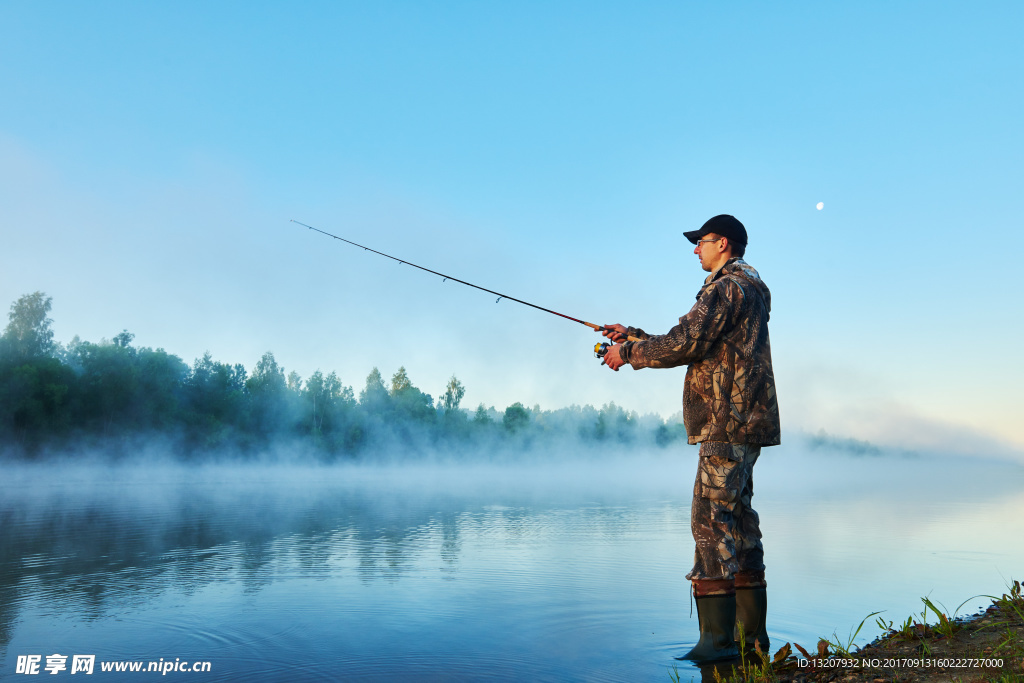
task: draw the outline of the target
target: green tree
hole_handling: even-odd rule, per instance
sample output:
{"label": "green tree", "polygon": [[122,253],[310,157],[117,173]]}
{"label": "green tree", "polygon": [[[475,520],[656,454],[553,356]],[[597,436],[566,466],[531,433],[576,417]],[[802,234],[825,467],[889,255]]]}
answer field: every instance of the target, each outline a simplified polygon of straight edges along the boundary
{"label": "green tree", "polygon": [[135,335],[129,332],[125,329],[113,338],[112,343],[114,346],[127,349],[131,346],[131,343],[134,339]]}
{"label": "green tree", "polygon": [[328,395],[333,396],[345,402],[351,402],[353,394],[352,388],[347,386],[343,385],[336,373],[333,371],[324,378],[324,385]]}
{"label": "green tree", "polygon": [[390,395],[393,405],[400,416],[418,422],[429,422],[436,418],[436,411],[433,406],[433,400],[431,396],[422,392],[412,384],[404,367],[400,367],[398,371],[393,375],[392,379]]}
{"label": "green tree", "polygon": [[306,381],[304,391],[307,401],[311,406],[312,431],[314,435],[318,435],[321,429],[325,407],[326,399],[325,395],[324,378],[322,372],[318,369],[312,373]]}
{"label": "green tree", "polygon": [[77,346],[78,363],[82,369],[79,379],[80,392],[77,412],[79,420],[100,428],[104,436],[113,436],[116,429],[127,427],[134,423],[138,414],[138,370],[135,357],[136,350],[130,346],[123,346],[105,340],[99,344],[84,342]]}
{"label": "green tree", "polygon": [[325,390],[327,394],[336,404],[349,409],[354,403],[353,391],[352,387],[343,385],[336,373],[333,370],[324,380]]}
{"label": "green tree", "polygon": [[[334,371],[326,376],[318,369],[306,381],[303,394],[306,417],[309,421],[315,444],[320,444],[322,438],[330,436],[331,440],[326,445],[330,448],[339,444],[335,435],[339,430],[343,430],[350,421],[349,410],[355,405],[352,388],[343,385]],[[339,440],[343,443],[346,439],[343,434]]]}
{"label": "green tree", "polygon": [[304,394],[311,419],[311,431],[316,442],[322,436],[323,423],[332,402],[332,395],[334,387],[332,387],[319,369],[306,380]]}
{"label": "green tree", "polygon": [[662,423],[656,428],[655,435],[655,442],[660,447],[665,447],[676,441],[681,439],[685,441],[687,436],[685,428],[682,424],[674,423]]}
{"label": "green tree", "polygon": [[382,377],[378,368],[374,367],[368,375],[366,379],[365,387],[361,392],[359,398],[359,404],[368,408],[381,405],[388,398],[388,393],[384,385]]}
{"label": "green tree", "polygon": [[465,388],[453,374],[446,388],[443,399],[443,406],[446,414],[458,410],[461,401],[465,394]]}
{"label": "green tree", "polygon": [[53,301],[40,291],[21,297],[11,305],[8,324],[0,338],[0,434],[20,440],[24,445],[33,446],[45,438],[63,432],[70,424],[67,406],[76,379],[74,373],[55,356],[63,350],[53,342],[52,321],[48,316]]}
{"label": "green tree", "polygon": [[184,393],[184,384],[190,369],[180,358],[161,349],[142,348],[137,350],[134,359],[137,370],[136,400],[137,426],[148,430],[169,428],[180,422]]}
{"label": "green tree", "polygon": [[528,425],[530,418],[529,412],[519,401],[506,408],[503,418],[503,425],[507,431],[514,433],[522,429]]}
{"label": "green tree", "polygon": [[260,358],[246,384],[248,391],[255,396],[262,395],[277,395],[283,392],[286,387],[284,369],[279,366],[272,352],[268,351]]}
{"label": "green tree", "polygon": [[413,388],[413,386],[407,374],[406,370],[403,365],[392,377],[390,394],[392,398],[394,398],[407,391]]}
{"label": "green tree", "polygon": [[598,420],[598,438],[605,438],[613,435],[616,440],[622,443],[628,443],[633,440],[636,424],[636,416],[626,411],[612,402],[602,407]]}
{"label": "green tree", "polygon": [[9,315],[9,322],[3,333],[3,341],[9,353],[18,358],[40,358],[50,356],[54,350],[53,333],[51,328],[52,320],[48,317],[52,304],[52,298],[39,291],[24,295],[12,304]]}
{"label": "green tree", "polygon": [[492,420],[488,411],[483,403],[480,403],[476,409],[473,420],[474,423],[480,425],[488,425],[492,423]]}
{"label": "green tree", "polygon": [[264,438],[286,426],[288,412],[287,387],[284,371],[278,364],[272,352],[268,351],[260,359],[246,383],[246,387],[251,398],[250,431]]}
{"label": "green tree", "polygon": [[0,436],[18,439],[25,445],[32,447],[45,438],[63,434],[71,424],[67,406],[69,389],[74,386],[75,378],[73,371],[54,358],[44,358],[16,365],[0,364]]}
{"label": "green tree", "polygon": [[184,382],[185,405],[184,416],[192,439],[209,446],[222,444],[236,430],[246,430],[248,409],[247,374],[242,364],[230,365],[213,361],[210,353],[206,352],[201,359],[196,359]]}

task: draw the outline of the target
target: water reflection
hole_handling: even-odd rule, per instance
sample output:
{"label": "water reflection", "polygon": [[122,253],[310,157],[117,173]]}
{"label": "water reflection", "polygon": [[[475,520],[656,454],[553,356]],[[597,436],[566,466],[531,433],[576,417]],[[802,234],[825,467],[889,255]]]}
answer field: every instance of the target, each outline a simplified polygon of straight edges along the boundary
{"label": "water reflection", "polygon": [[[690,558],[688,483],[693,462],[678,458],[576,463],[526,469],[443,467],[298,469],[282,468],[15,469],[7,471],[0,501],[0,647],[7,668],[20,653],[88,646],[117,658],[167,652],[168,644],[220,663],[209,680],[231,680],[248,671],[264,680],[328,679],[342,667],[346,678],[436,677],[556,680],[664,680],[673,658],[696,640],[696,619],[688,617],[686,573]],[[808,641],[859,620],[882,602],[909,589],[911,600],[930,589],[911,582],[945,571],[951,586],[990,582],[992,568],[1021,566],[1022,551],[1004,540],[1024,531],[1024,481],[1019,467],[1000,465],[984,486],[970,484],[977,463],[955,463],[938,471],[910,463],[890,463],[880,479],[875,461],[832,461],[779,459],[759,462],[759,490],[755,495],[764,523],[773,609],[769,626],[773,642]],[[963,597],[939,593],[954,605]]]}

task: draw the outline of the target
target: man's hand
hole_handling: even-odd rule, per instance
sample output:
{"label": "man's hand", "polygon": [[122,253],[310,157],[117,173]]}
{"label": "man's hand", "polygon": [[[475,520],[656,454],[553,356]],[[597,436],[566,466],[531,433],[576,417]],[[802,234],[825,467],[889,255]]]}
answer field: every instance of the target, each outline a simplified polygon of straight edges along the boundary
{"label": "man's hand", "polygon": [[603,363],[613,370],[618,371],[625,363],[620,356],[621,344],[617,344],[608,348],[603,357]]}
{"label": "man's hand", "polygon": [[626,340],[627,336],[627,328],[620,324],[615,324],[611,325],[604,325],[604,331],[602,332],[603,336],[607,337],[615,342],[621,342]]}

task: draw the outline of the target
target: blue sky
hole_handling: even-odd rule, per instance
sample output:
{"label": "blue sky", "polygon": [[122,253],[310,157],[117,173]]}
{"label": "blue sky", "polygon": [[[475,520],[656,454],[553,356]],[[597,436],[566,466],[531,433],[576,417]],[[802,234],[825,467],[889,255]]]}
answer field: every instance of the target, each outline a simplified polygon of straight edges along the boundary
{"label": "blue sky", "polygon": [[923,448],[1021,451],[1022,315],[1014,263],[1022,245],[1019,199],[1022,182],[1023,7],[1018,3],[486,3],[253,3],[0,3],[0,300],[40,289],[53,297],[56,338],[107,339],[127,327],[140,345],[161,346],[189,361],[205,352],[250,367],[269,349],[289,371],[335,370],[358,390],[374,365],[388,376],[403,364],[416,385],[436,396],[453,373],[465,383],[467,405],[607,403],[667,416],[679,410],[683,370],[610,373],[589,354],[596,335],[584,327],[426,275],[300,229],[293,218],[415,262],[579,318],[664,332],[688,309],[704,275],[682,234],[717,213],[733,213],[748,226],[748,259],[773,290],[772,338],[784,426]]}

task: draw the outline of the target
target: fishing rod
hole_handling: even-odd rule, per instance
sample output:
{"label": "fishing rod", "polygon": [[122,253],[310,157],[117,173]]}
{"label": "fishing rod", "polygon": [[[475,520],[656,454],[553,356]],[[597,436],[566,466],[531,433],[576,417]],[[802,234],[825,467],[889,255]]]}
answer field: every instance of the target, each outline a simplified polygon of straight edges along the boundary
{"label": "fishing rod", "polygon": [[[409,265],[429,273],[442,277],[443,281],[452,280],[462,284],[497,296],[496,303],[503,299],[507,299],[569,320],[589,327],[597,332],[615,331],[600,325],[588,322],[503,294],[433,270],[370,248],[293,219],[289,222],[292,222],[327,236],[396,261],[400,264]],[[611,344],[598,342],[595,346],[595,355],[602,357]],[[628,341],[642,341],[635,337],[627,336]]]}

